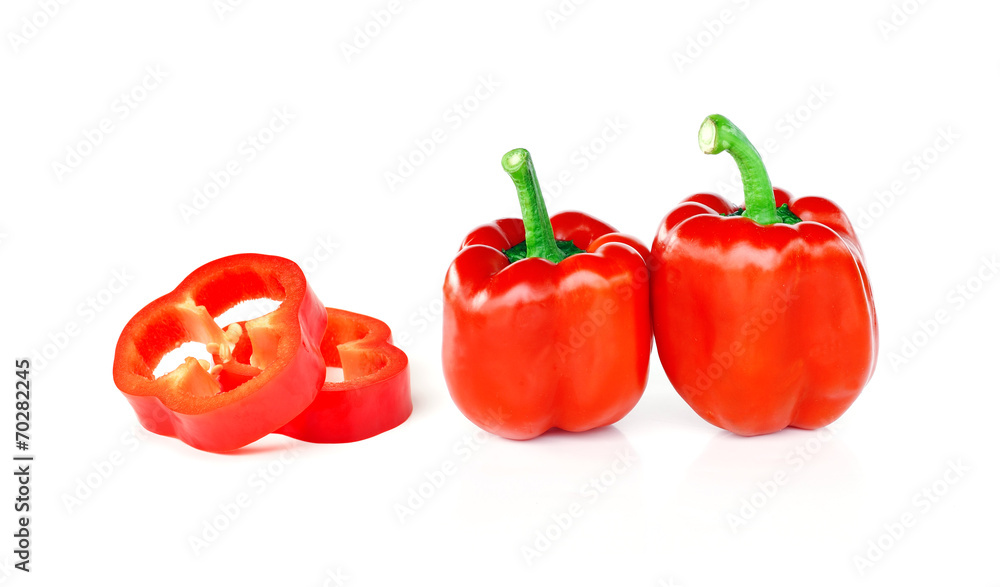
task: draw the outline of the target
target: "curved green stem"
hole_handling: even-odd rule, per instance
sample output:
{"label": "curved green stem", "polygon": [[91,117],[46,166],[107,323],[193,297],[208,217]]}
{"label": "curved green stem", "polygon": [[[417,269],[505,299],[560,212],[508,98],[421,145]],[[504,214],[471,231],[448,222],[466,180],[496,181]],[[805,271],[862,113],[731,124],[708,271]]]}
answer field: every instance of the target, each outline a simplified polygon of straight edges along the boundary
{"label": "curved green stem", "polygon": [[525,229],[526,257],[540,257],[557,264],[567,256],[557,245],[530,154],[527,150],[520,148],[509,151],[502,157],[503,168],[513,181],[517,191]]}
{"label": "curved green stem", "polygon": [[762,225],[768,225],[783,222],[776,210],[776,204],[771,183],[760,155],[740,129],[724,116],[713,114],[704,120],[699,131],[699,145],[705,154],[717,154],[723,151],[728,151],[735,161],[742,177],[746,210],[743,215]]}

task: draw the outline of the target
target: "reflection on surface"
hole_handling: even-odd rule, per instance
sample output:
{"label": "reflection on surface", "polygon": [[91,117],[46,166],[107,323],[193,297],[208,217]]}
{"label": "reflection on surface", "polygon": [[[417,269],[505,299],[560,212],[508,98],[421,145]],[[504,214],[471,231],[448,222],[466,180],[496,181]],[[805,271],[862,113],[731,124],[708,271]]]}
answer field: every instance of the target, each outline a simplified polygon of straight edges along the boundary
{"label": "reflection on surface", "polygon": [[[735,563],[756,549],[747,547],[756,544],[780,544],[789,542],[789,532],[795,532],[794,541],[807,545],[800,557],[814,558],[818,569],[830,565],[830,553],[846,551],[841,536],[857,523],[863,499],[863,476],[855,455],[839,437],[841,431],[834,425],[814,431],[787,429],[775,434],[753,437],[742,437],[723,431],[718,432],[707,444],[701,453],[685,470],[676,491],[664,505],[663,515],[668,526],[684,528],[683,538],[669,534],[661,537],[668,549],[721,548]],[[756,563],[749,560],[744,563],[753,567]]]}
{"label": "reflection on surface", "polygon": [[[642,550],[642,531],[624,529],[631,525],[640,528],[644,519],[643,485],[639,455],[622,432],[613,426],[582,433],[572,433],[554,430],[530,441],[513,441],[490,435],[471,453],[466,444],[459,443],[455,453],[468,456],[450,482],[450,495],[435,504],[481,529],[481,536],[490,536],[503,553],[510,553],[509,564],[534,566],[579,560],[628,560]],[[595,549],[589,554],[579,549]]]}

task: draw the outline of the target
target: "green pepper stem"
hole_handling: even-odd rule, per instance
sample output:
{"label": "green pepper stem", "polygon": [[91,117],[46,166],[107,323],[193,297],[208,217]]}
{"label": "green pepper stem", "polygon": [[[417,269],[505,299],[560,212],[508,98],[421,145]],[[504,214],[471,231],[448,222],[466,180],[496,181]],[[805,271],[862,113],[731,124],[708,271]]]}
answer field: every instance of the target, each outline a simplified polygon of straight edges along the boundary
{"label": "green pepper stem", "polygon": [[513,181],[517,190],[525,231],[525,240],[527,251],[527,257],[540,257],[557,264],[567,256],[558,248],[551,224],[531,157],[527,150],[520,148],[509,151],[502,157],[503,168]]}
{"label": "green pepper stem", "polygon": [[760,155],[741,130],[725,117],[717,114],[707,116],[701,126],[698,135],[700,149],[707,154],[717,154],[725,150],[733,157],[739,169],[743,183],[746,212],[742,215],[760,224],[765,225],[780,223],[781,219],[776,212],[776,203],[771,183]]}

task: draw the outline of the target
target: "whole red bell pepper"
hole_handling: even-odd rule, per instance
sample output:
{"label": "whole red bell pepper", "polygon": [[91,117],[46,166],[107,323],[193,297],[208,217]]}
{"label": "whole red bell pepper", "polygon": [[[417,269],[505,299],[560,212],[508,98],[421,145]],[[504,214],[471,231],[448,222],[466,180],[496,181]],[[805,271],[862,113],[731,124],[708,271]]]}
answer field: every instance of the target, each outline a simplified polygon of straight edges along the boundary
{"label": "whole red bell pepper", "polygon": [[[300,268],[294,262],[280,257],[242,253],[210,262],[191,273],[176,289],[145,306],[124,327],[116,348],[113,373],[115,383],[135,410],[142,426],[155,433],[175,437],[198,449],[219,452],[235,450],[264,436],[290,421],[310,405],[325,377],[325,364],[319,346],[327,325],[327,311],[309,287]],[[202,342],[217,358],[216,366],[191,358],[166,375],[154,378],[153,371],[165,354],[188,341]],[[220,328],[213,319],[240,302],[267,297],[282,303],[275,311],[247,322]],[[241,362],[234,357],[234,347],[242,337],[247,351]]]}
{"label": "whole red bell pepper", "polygon": [[831,201],[818,197],[791,199],[782,190],[773,190],[760,156],[740,130],[723,116],[711,115],[705,120],[698,135],[702,150],[713,155],[725,150],[734,157],[743,178],[746,204],[742,209],[713,194],[693,195],[666,216],[660,226],[651,251],[653,329],[660,360],[669,379],[684,400],[708,422],[741,435],[769,434],[789,426],[813,430],[833,422],[847,410],[871,377],[876,361],[878,336],[876,314],[861,247],[845,213]]}
{"label": "whole red bell pepper", "polygon": [[444,285],[443,363],[446,381],[453,400],[465,416],[483,429],[510,439],[531,439],[554,427],[570,431],[582,431],[614,423],[626,415],[639,400],[647,380],[651,341],[646,250],[641,243],[580,212],[565,212],[549,219],[530,155],[523,148],[506,153],[502,164],[517,188],[523,219],[502,219],[478,228],[468,235],[448,271]]}

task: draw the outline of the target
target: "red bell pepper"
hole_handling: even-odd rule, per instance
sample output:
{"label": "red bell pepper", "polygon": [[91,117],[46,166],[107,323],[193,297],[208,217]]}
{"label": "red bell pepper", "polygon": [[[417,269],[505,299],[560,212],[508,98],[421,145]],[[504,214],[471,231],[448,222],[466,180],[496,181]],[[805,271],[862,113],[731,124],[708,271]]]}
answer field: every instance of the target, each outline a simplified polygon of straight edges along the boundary
{"label": "red bell pepper", "polygon": [[[327,314],[322,304],[308,286],[300,268],[294,262],[278,257],[245,253],[213,261],[194,271],[173,291],[145,306],[124,327],[116,348],[113,373],[115,383],[134,408],[142,425],[154,433],[175,437],[198,449],[220,452],[234,450],[263,437],[288,422],[310,405],[325,377],[325,367],[319,346],[327,325]],[[168,374],[156,378],[152,373],[164,355],[188,341],[201,342],[219,358],[216,366],[190,358]],[[213,319],[240,302],[267,297],[282,303],[275,311],[241,324],[220,328]],[[241,338],[245,340],[243,363],[234,359],[233,349]]]}
{"label": "red bell pepper", "polygon": [[529,153],[521,148],[505,154],[502,165],[517,187],[523,219],[502,219],[481,227],[469,234],[449,269],[444,284],[443,364],[446,381],[453,400],[465,416],[485,430],[512,439],[531,439],[554,427],[570,431],[582,431],[611,424],[625,416],[637,404],[646,384],[651,346],[646,248],[635,239],[620,234],[606,224],[579,212],[564,212],[549,219]]}
{"label": "red bell pepper", "polygon": [[412,411],[408,359],[402,350],[392,345],[391,331],[385,323],[369,316],[327,307],[328,325],[321,344],[321,350],[327,366],[343,368],[344,381],[325,382],[313,402],[300,414],[275,432],[305,441],[319,443],[338,443],[353,442],[371,437],[396,427],[407,419]]}
{"label": "red bell pepper", "polygon": [[653,329],[659,356],[667,376],[682,398],[706,421],[740,435],[767,434],[789,426],[813,430],[833,422],[847,410],[869,380],[875,367],[878,338],[875,309],[860,244],[845,213],[831,201],[818,197],[793,198],[772,187],[761,158],[742,132],[725,118],[714,114],[705,120],[698,135],[701,148],[712,155],[727,150],[735,159],[743,178],[746,206],[740,209],[719,196],[703,193],[690,197],[665,217],[656,235],[651,254]]}

